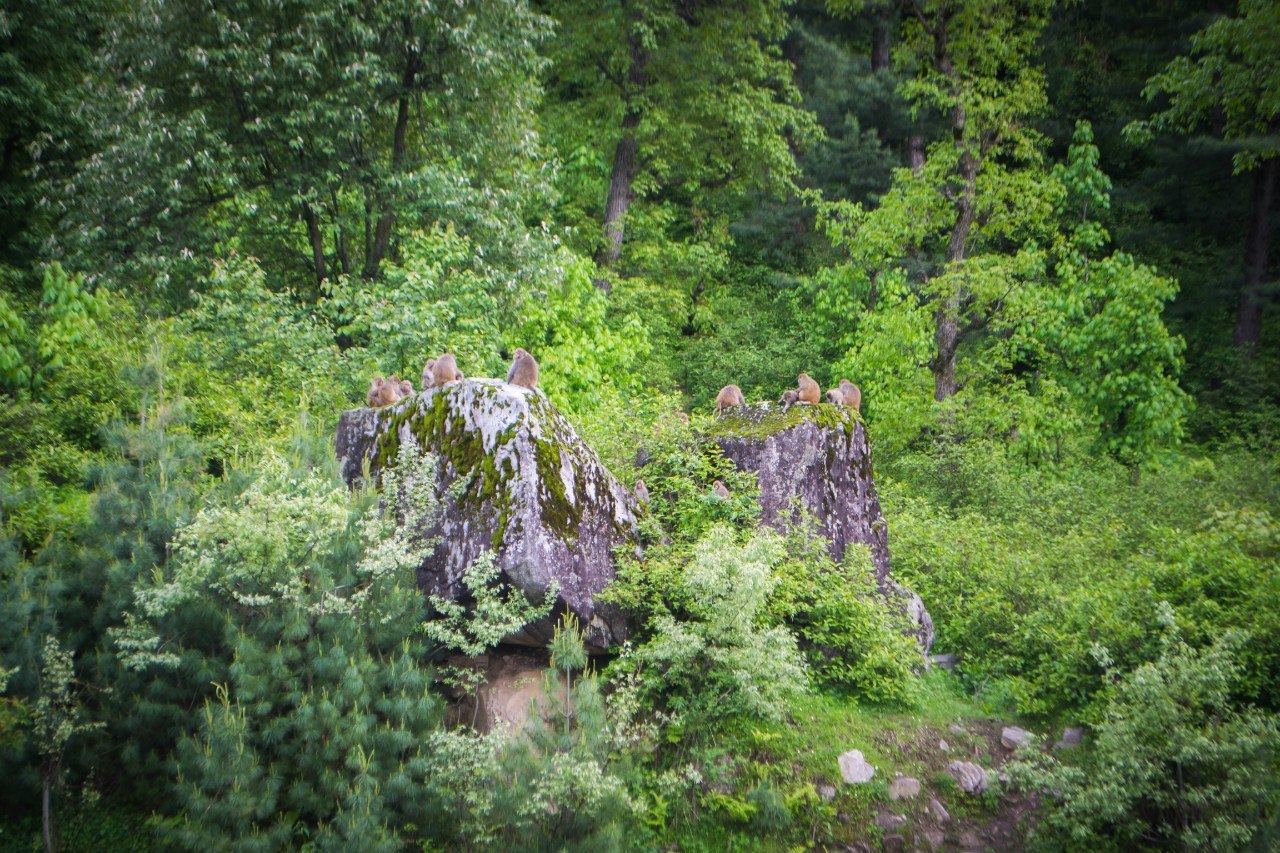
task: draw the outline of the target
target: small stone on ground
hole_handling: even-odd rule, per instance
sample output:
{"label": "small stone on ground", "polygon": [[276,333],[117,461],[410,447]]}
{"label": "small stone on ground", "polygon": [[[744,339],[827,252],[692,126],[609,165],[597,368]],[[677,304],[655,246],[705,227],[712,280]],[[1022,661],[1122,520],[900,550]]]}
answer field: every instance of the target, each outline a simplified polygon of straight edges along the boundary
{"label": "small stone on ground", "polygon": [[854,749],[839,756],[838,762],[843,780],[850,784],[857,784],[869,782],[874,776],[875,768],[867,762],[860,750]]}
{"label": "small stone on ground", "polygon": [[1078,727],[1065,727],[1060,738],[1053,748],[1058,750],[1075,748],[1081,744],[1083,739],[1083,730]]}
{"label": "small stone on ground", "polygon": [[1004,727],[1001,732],[1001,742],[1004,747],[1008,749],[1016,749],[1027,744],[1031,737],[1031,733],[1026,730],[1016,726]]}
{"label": "small stone on ground", "polygon": [[921,789],[921,785],[919,781],[911,777],[903,776],[895,779],[891,784],[889,790],[889,796],[891,800],[896,800],[912,798],[918,795]]}
{"label": "small stone on ground", "polygon": [[978,765],[970,762],[954,761],[948,765],[948,771],[956,780],[960,787],[965,793],[978,794],[986,790],[988,783],[985,770]]}

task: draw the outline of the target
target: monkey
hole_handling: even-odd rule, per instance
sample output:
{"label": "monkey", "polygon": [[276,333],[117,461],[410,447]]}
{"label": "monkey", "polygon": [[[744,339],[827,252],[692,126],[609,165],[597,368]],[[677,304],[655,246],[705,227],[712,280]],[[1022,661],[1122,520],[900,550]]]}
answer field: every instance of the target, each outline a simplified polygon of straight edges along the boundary
{"label": "monkey", "polygon": [[434,383],[433,371],[436,361],[435,359],[431,359],[427,363],[422,373],[421,382],[424,390],[433,387]]}
{"label": "monkey", "polygon": [[523,348],[516,348],[514,355],[513,362],[509,370],[506,382],[510,384],[518,385],[532,389],[536,387],[539,376],[539,366],[535,359]]}
{"label": "monkey", "polygon": [[382,377],[376,377],[371,383],[370,387],[367,394],[367,404],[369,408],[374,408],[378,406],[382,391],[385,381]]}
{"label": "monkey", "polygon": [[841,378],[839,385],[840,389],[844,397],[845,404],[856,411],[860,411],[861,397],[861,392],[859,388],[847,379]]}
{"label": "monkey", "polygon": [[713,492],[719,499],[727,500],[731,497],[729,492],[723,483],[718,479],[713,482]]}
{"label": "monkey", "polygon": [[636,481],[634,489],[636,497],[640,503],[648,504],[649,500],[649,492],[646,485],[642,479]]}
{"label": "monkey", "polygon": [[838,389],[831,389],[826,392],[826,397],[829,402],[835,405],[841,406],[845,405],[845,399],[843,393]]}
{"label": "monkey", "polygon": [[411,380],[405,379],[400,382],[400,388],[401,398],[411,396],[414,392]]}
{"label": "monkey", "polygon": [[735,406],[745,404],[745,400],[740,387],[735,384],[730,384],[721,389],[715,401],[715,406],[717,413],[721,413],[724,409]]}
{"label": "monkey", "polygon": [[821,390],[819,385],[805,373],[798,374],[798,401],[815,405],[819,403],[821,399]]}
{"label": "monkey", "polygon": [[393,404],[401,398],[401,384],[393,375],[391,382],[379,376],[373,381],[367,396],[367,401],[370,408],[378,408]]}
{"label": "monkey", "polygon": [[784,412],[788,411],[790,407],[798,401],[799,397],[799,391],[795,389],[791,389],[784,392],[780,398],[779,402]]}
{"label": "monkey", "polygon": [[436,360],[432,368],[434,386],[443,386],[450,382],[462,379],[463,375],[458,371],[455,358],[451,353],[445,353]]}

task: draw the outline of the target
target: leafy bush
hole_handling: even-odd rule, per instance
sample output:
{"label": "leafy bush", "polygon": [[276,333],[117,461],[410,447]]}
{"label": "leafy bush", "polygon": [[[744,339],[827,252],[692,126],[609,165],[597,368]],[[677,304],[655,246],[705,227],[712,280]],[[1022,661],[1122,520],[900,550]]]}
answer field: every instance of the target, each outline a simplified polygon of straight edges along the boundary
{"label": "leafy bush", "polygon": [[1093,730],[1090,749],[1079,766],[1064,765],[1044,753],[1013,768],[1023,785],[1054,793],[1060,804],[1049,811],[1039,837],[1049,850],[1069,846],[1132,849],[1139,844],[1210,850],[1245,850],[1263,826],[1280,815],[1280,789],[1275,782],[1280,763],[1280,724],[1274,716],[1231,705],[1230,692],[1240,672],[1232,651],[1235,638],[1223,638],[1200,652],[1182,642],[1168,607],[1162,609],[1165,628],[1159,657],[1119,679],[1108,691],[1103,719]]}
{"label": "leafy bush", "polygon": [[827,553],[825,541],[799,528],[787,538],[788,556],[778,567],[779,581],[768,608],[794,630],[817,681],[873,702],[910,702],[915,696],[917,681],[915,671],[923,662],[915,639],[907,634],[906,616],[899,600],[887,599],[877,588],[869,551],[864,547],[851,547],[842,563],[836,564]]}
{"label": "leafy bush", "polygon": [[125,664],[163,681],[182,680],[194,696],[212,679],[216,692],[196,718],[198,728],[179,742],[173,794],[185,812],[162,827],[170,840],[182,847],[224,846],[230,838],[244,849],[277,849],[309,835],[324,845],[383,849],[397,843],[398,828],[422,819],[416,794],[426,771],[421,752],[440,716],[418,630],[423,608],[414,573],[431,544],[418,535],[436,511],[433,462],[406,443],[396,466],[383,473],[383,495],[352,495],[333,473],[293,472],[281,457],[267,457],[248,489],[224,502],[211,502],[176,534],[173,561],[155,580],[138,586],[136,607],[114,636]]}
{"label": "leafy bush", "polygon": [[[1094,714],[1089,705],[1108,682],[1093,649],[1103,645],[1120,671],[1129,671],[1159,654],[1158,602],[1171,602],[1189,645],[1203,648],[1229,629],[1239,629],[1251,635],[1239,652],[1244,671],[1234,690],[1259,703],[1273,708],[1280,661],[1275,654],[1276,625],[1280,623],[1280,580],[1272,570],[1280,541],[1266,506],[1275,464],[1259,456],[1221,457],[1217,466],[1180,455],[1163,457],[1138,471],[1095,457],[1069,455],[1058,468],[1030,468],[1012,461],[1003,449],[976,445],[897,458],[879,484],[892,537],[895,574],[921,593],[935,622],[938,649],[962,654],[961,675],[972,686],[1011,700],[1019,712],[1031,715]],[[1226,512],[1220,506],[1259,507]]]}
{"label": "leafy bush", "polygon": [[775,570],[783,555],[781,540],[774,533],[758,532],[739,545],[730,527],[720,525],[712,528],[694,547],[691,560],[676,579],[688,610],[679,616],[661,612],[650,622],[651,638],[636,649],[632,664],[638,668],[650,700],[670,708],[688,727],[703,727],[726,717],[741,716],[777,719],[785,713],[788,700],[806,688],[807,672],[793,636],[784,626],[767,624],[765,606],[777,580]]}

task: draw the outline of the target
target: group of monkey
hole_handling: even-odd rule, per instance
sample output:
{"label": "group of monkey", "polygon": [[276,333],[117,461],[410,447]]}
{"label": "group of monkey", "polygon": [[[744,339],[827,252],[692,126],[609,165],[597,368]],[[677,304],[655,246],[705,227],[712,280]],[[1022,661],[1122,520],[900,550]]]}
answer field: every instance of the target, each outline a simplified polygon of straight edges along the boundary
{"label": "group of monkey", "polygon": [[[821,388],[807,373],[799,373],[798,378],[798,387],[784,392],[779,401],[785,411],[796,403],[817,404],[821,401]],[[837,388],[827,391],[826,399],[833,404],[847,406],[859,412],[861,401],[861,390],[848,379],[841,378]],[[739,386],[731,383],[720,390],[715,402],[715,409],[718,415],[726,408],[745,404],[745,398]],[[638,500],[642,505],[649,502],[649,491],[643,480],[637,480],[633,489]],[[713,482],[712,491],[718,500],[728,500],[731,496],[723,482],[717,479]]]}
{"label": "group of monkey", "polygon": [[[393,375],[385,378],[380,376],[373,380],[367,395],[368,407],[375,408],[390,405],[413,393],[412,383]],[[458,370],[455,356],[449,352],[427,362],[422,374],[422,389],[444,386],[451,382],[463,379],[464,375]],[[506,379],[507,383],[535,389],[539,376],[539,368],[536,360],[524,348],[517,348]],[[797,403],[816,405],[821,401],[821,388],[807,373],[799,373],[798,387],[784,392],[779,401],[785,410]],[[837,388],[829,390],[826,395],[828,402],[860,410],[861,390],[847,379],[841,379]],[[721,389],[715,401],[716,413],[722,413],[724,409],[745,404],[745,398],[739,386],[732,384]],[[649,493],[644,480],[637,480],[634,488],[637,499],[642,503],[648,503]],[[720,479],[713,483],[713,493],[720,499],[730,499],[730,494]]]}
{"label": "group of monkey", "polygon": [[[393,375],[386,378],[379,376],[373,380],[367,395],[367,405],[373,409],[393,404],[414,392],[412,381]],[[442,387],[451,382],[463,379],[465,375],[458,369],[455,356],[449,352],[428,361],[423,371],[421,380],[423,388]],[[536,360],[524,348],[517,348],[506,379],[507,383],[532,388],[536,387],[539,375],[539,368]]]}
{"label": "group of monkey", "polygon": [[[779,401],[785,411],[797,403],[818,404],[821,400],[821,387],[806,373],[799,373],[798,378],[798,387],[784,392]],[[841,378],[838,387],[827,391],[826,398],[828,402],[849,407],[856,411],[860,410],[861,392],[859,388],[847,379]],[[715,401],[715,408],[718,414],[727,408],[745,404],[745,399],[739,386],[732,384],[721,389]]]}

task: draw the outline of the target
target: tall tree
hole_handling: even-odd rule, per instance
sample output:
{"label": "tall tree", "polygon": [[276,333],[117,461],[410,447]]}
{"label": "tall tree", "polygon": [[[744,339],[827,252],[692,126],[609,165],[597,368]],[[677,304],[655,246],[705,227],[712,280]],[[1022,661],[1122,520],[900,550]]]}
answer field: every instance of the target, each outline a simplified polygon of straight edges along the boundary
{"label": "tall tree", "polygon": [[1275,198],[1280,152],[1280,57],[1275,46],[1280,43],[1280,6],[1271,0],[1240,0],[1236,17],[1222,16],[1192,37],[1189,54],[1175,58],[1165,69],[1150,79],[1145,91],[1149,100],[1168,96],[1167,105],[1149,121],[1134,124],[1134,133],[1141,137],[1149,125],[1191,133],[1207,128],[1239,146],[1233,161],[1235,174],[1252,173],[1251,202],[1244,249],[1244,275],[1239,293],[1232,342],[1247,351],[1257,345],[1261,332],[1270,254],[1271,213]]}
{"label": "tall tree", "polygon": [[538,47],[549,23],[520,1],[496,0],[424,8],[412,0],[353,5],[335,0],[232,0],[196,5],[168,0],[139,0],[110,36],[95,126],[100,153],[68,191],[72,234],[123,255],[174,252],[237,234],[256,253],[296,268],[304,266],[317,284],[342,273],[375,277],[406,223],[481,216],[514,206],[538,181],[529,169],[538,149],[530,109],[537,96]]}
{"label": "tall tree", "polygon": [[903,60],[916,64],[917,74],[903,85],[917,109],[934,107],[950,117],[950,141],[934,145],[917,171],[944,214],[939,224],[945,248],[935,267],[925,273],[933,302],[935,349],[931,359],[935,400],[943,401],[957,393],[956,355],[966,335],[984,326],[997,293],[982,294],[974,285],[975,272],[967,261],[977,248],[1011,238],[1016,223],[1008,221],[1006,205],[1018,203],[1012,194],[1020,177],[1008,166],[1038,158],[1038,138],[1025,124],[1046,107],[1042,74],[1030,62],[1036,42],[1047,21],[1049,1],[980,3],[969,0],[919,0],[910,4],[904,24]]}
{"label": "tall tree", "polygon": [[635,200],[676,186],[696,190],[763,188],[784,191],[797,173],[792,145],[815,135],[813,119],[796,105],[799,99],[779,45],[789,25],[780,0],[752,0],[748,3],[676,2],[669,0],[550,0],[546,9],[561,25],[551,44],[553,67],[550,87],[566,114],[564,124],[576,126],[579,141],[584,134],[599,153],[611,157],[602,217],[603,238],[594,255],[601,268],[612,271],[621,255],[629,212]]}
{"label": "tall tree", "polygon": [[6,0],[0,13],[0,131],[0,258],[5,265],[23,266],[36,259],[45,235],[47,210],[40,207],[41,177],[65,176],[83,150],[81,99],[84,93],[80,80],[92,63],[93,51],[111,7],[81,0],[45,4],[39,0]]}

